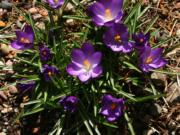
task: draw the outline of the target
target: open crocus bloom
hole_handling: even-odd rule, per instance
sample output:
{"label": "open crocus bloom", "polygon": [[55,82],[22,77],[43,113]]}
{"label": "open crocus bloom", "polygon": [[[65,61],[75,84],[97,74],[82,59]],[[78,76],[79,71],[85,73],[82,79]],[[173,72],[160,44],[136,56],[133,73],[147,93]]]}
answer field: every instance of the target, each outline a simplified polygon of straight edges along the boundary
{"label": "open crocus bloom", "polygon": [[116,121],[122,114],[123,112],[124,104],[124,100],[121,98],[116,98],[109,94],[105,95],[104,95],[102,99],[102,107],[100,111],[101,114],[105,116],[106,119],[110,122]]}
{"label": "open crocus bloom", "polygon": [[42,62],[45,62],[51,59],[52,55],[50,50],[45,44],[41,43],[40,42],[39,47],[40,58]]}
{"label": "open crocus bloom", "polygon": [[85,82],[91,78],[95,78],[99,76],[102,72],[102,67],[100,65],[102,54],[101,52],[95,52],[94,48],[93,47],[90,43],[84,43],[81,49],[75,49],[73,50],[71,55],[72,59],[72,61],[67,67],[67,72],[71,75],[76,76],[81,80],[79,81]]}
{"label": "open crocus bloom", "polygon": [[16,36],[17,38],[11,42],[11,46],[16,49],[21,50],[29,49],[33,48],[34,37],[34,33],[32,27],[28,25],[25,25],[23,29],[23,31],[16,31]]}
{"label": "open crocus bloom", "polygon": [[120,21],[122,17],[123,13],[121,7],[122,9],[123,1],[124,0],[98,0],[100,1],[96,2],[88,8],[88,13],[89,11],[90,16],[92,16],[92,19],[94,23],[98,26],[110,26],[114,23],[116,23]]}
{"label": "open crocus bloom", "polygon": [[51,6],[49,7],[55,8],[53,9],[59,8],[63,5],[64,1],[65,0],[46,0],[46,2]]}
{"label": "open crocus bloom", "polygon": [[104,43],[112,50],[116,52],[120,52],[127,53],[131,51],[133,47],[133,43],[128,41],[129,37],[128,29],[124,24],[120,24],[118,23],[116,24],[115,24],[107,29],[108,30],[104,33],[103,38]]}
{"label": "open crocus bloom", "polygon": [[55,66],[50,66],[46,64],[47,65],[43,65],[43,68],[42,73],[45,80],[46,81],[48,82],[52,80],[55,76],[59,74],[59,72],[58,68],[54,67]]}
{"label": "open crocus bloom", "polygon": [[140,68],[145,72],[147,72],[153,69],[159,68],[163,66],[167,63],[166,60],[161,57],[162,53],[162,49],[161,48],[151,49],[151,47],[149,46],[145,46],[143,50],[142,49],[142,54],[140,56]]}
{"label": "open crocus bloom", "polygon": [[59,103],[65,108],[63,109],[70,111],[72,113],[76,111],[78,102],[78,98],[75,96],[66,96],[62,98],[63,99],[60,99]]}
{"label": "open crocus bloom", "polygon": [[135,42],[135,48],[139,50],[142,50],[144,46],[149,46],[149,42],[150,34],[149,33],[145,34],[144,34],[141,32],[137,34],[133,34],[133,39]]}

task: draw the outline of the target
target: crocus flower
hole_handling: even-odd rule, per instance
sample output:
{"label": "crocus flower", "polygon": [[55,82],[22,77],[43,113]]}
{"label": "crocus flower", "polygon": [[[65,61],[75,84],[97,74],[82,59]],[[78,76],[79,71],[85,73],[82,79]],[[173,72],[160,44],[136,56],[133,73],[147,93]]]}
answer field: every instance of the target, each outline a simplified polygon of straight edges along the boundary
{"label": "crocus flower", "polygon": [[64,1],[65,0],[46,0],[46,1],[49,5],[50,7],[55,8],[53,9],[59,8],[63,5]]}
{"label": "crocus flower", "polygon": [[45,44],[41,43],[39,45],[40,58],[42,62],[45,62],[51,59],[52,55],[50,50]]}
{"label": "crocus flower", "polygon": [[124,107],[124,102],[123,98],[116,98],[109,94],[105,95],[104,95],[102,99],[102,107],[100,111],[101,114],[104,115],[107,120],[107,121],[111,122],[115,121],[122,115]]}
{"label": "crocus flower", "polygon": [[16,36],[17,38],[11,42],[11,46],[16,49],[21,50],[29,49],[33,48],[34,37],[34,33],[32,27],[28,25],[25,25],[22,31],[16,31]]}
{"label": "crocus flower", "polygon": [[93,48],[92,44],[88,43],[84,43],[81,49],[75,49],[73,50],[71,55],[72,59],[72,61],[67,67],[67,72],[71,75],[73,76],[77,76],[80,80],[80,81],[85,82],[89,80],[91,78],[95,78],[99,76],[102,72],[102,68],[100,64],[101,60],[102,54],[101,52],[95,52],[94,48]]}
{"label": "crocus flower", "polygon": [[107,29],[108,30],[104,33],[103,38],[104,43],[112,50],[116,52],[120,52],[127,53],[131,51],[133,46],[133,43],[128,41],[129,36],[128,29],[124,24],[118,24],[120,23],[116,24],[115,24]]}
{"label": "crocus flower", "polygon": [[[19,91],[24,93],[24,92],[33,90],[35,87],[35,81],[26,81],[28,82],[17,83],[16,86]],[[23,81],[27,80],[23,78],[24,79],[20,79]]]}
{"label": "crocus flower", "polygon": [[78,98],[75,96],[66,96],[62,98],[59,102],[64,108],[66,110],[71,112],[72,113],[76,111],[78,102]]}
{"label": "crocus flower", "polygon": [[149,33],[145,34],[144,34],[141,32],[137,34],[133,34],[133,38],[135,42],[135,48],[139,50],[142,50],[144,46],[149,46],[149,42],[150,34]]}
{"label": "crocus flower", "polygon": [[89,15],[92,17],[92,21],[98,26],[111,26],[115,21],[115,23],[120,22],[121,19],[123,15],[122,9],[121,9],[123,4],[123,0],[98,0],[100,1],[96,2],[89,7],[88,10]]}
{"label": "crocus flower", "polygon": [[147,72],[153,69],[159,68],[163,66],[167,63],[166,60],[161,57],[162,53],[162,49],[161,48],[151,49],[151,47],[149,46],[145,46],[143,50],[142,49],[142,54],[140,56],[140,68],[145,72]]}
{"label": "crocus flower", "polygon": [[54,77],[59,74],[59,71],[56,67],[47,65],[43,65],[43,68],[42,73],[45,80],[46,81],[48,82],[52,80],[53,78]]}

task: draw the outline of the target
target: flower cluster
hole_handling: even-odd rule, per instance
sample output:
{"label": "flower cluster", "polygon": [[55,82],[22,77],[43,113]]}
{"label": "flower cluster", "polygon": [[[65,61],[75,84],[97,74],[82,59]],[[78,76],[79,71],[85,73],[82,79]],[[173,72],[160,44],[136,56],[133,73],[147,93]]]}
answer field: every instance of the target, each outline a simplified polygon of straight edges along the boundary
{"label": "flower cluster", "polygon": [[[102,37],[105,45],[114,52],[129,53],[136,49],[138,53],[139,60],[139,64],[142,71],[147,72],[151,71],[153,69],[160,68],[166,64],[166,60],[161,57],[162,49],[158,48],[152,49],[149,42],[150,34],[146,34],[140,33],[132,35],[133,41],[130,40],[131,35],[129,34],[128,27],[122,22],[123,12],[122,8],[123,0],[99,0],[88,7],[88,12],[91,17],[95,25],[100,26],[105,26],[106,30]],[[103,52],[95,51],[92,43],[85,42],[80,49],[73,49],[71,55],[71,62],[67,65],[66,70],[69,75],[76,77],[82,82],[87,82],[91,79],[97,78],[101,76],[103,72],[102,61]],[[123,113],[125,100],[122,98],[118,98],[114,97],[110,94],[107,94],[102,97],[102,107],[99,112],[110,122],[117,121]],[[52,55],[51,51],[46,44],[42,43],[38,43],[39,51],[39,57],[42,64],[41,74],[46,82],[50,82],[60,73],[57,67],[49,65],[49,61],[52,59]],[[32,27],[26,24],[22,31],[16,31],[17,38],[11,42],[11,46],[16,49],[22,50],[29,49],[33,48],[34,42],[34,33]],[[65,110],[69,111],[73,113],[77,110],[79,99],[75,96],[66,96],[60,99],[59,104],[63,106]],[[65,0],[45,0],[52,8],[57,8],[61,7]],[[26,84],[18,84],[19,89],[22,90],[22,89],[29,90],[34,87],[34,82],[30,82]]]}

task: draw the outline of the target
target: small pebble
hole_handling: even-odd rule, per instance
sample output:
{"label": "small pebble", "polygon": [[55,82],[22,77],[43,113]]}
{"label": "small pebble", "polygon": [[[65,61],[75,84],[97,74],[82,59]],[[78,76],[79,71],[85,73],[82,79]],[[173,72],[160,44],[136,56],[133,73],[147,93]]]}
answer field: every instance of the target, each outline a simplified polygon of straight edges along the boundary
{"label": "small pebble", "polygon": [[180,36],[180,30],[179,28],[176,32],[176,34],[179,38]]}
{"label": "small pebble", "polygon": [[40,14],[35,14],[34,16],[33,14],[33,19],[36,20],[42,18],[42,15]]}
{"label": "small pebble", "polygon": [[14,86],[10,86],[9,85],[8,90],[10,93],[11,94],[17,94],[18,92],[17,88]]}
{"label": "small pebble", "polygon": [[5,109],[1,110],[1,113],[5,114],[6,113],[12,112],[13,111],[12,107],[8,107],[10,108],[3,108]]}
{"label": "small pebble", "polygon": [[72,19],[68,19],[67,18],[66,23],[70,25],[74,25],[74,20]]}
{"label": "small pebble", "polygon": [[0,132],[0,135],[6,135],[6,133],[2,132]]}
{"label": "small pebble", "polygon": [[38,13],[38,12],[37,8],[33,7],[34,8],[30,8],[28,11],[32,14]]}

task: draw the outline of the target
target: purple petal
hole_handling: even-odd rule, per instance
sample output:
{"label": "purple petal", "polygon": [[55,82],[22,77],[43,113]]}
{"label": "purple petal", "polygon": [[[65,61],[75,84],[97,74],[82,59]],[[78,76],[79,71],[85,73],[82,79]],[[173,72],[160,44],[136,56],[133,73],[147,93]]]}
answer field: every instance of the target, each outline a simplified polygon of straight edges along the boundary
{"label": "purple petal", "polygon": [[25,43],[27,44],[19,42],[16,40],[15,40],[11,42],[11,47],[14,48],[18,50],[22,50],[29,49],[33,48],[33,44],[30,43],[30,44]]}
{"label": "purple petal", "polygon": [[154,68],[159,68],[167,64],[167,61],[161,58],[159,60],[154,63],[154,62],[148,65]]}
{"label": "purple petal", "polygon": [[95,52],[92,56],[88,58],[90,62],[93,66],[93,69],[95,67],[101,62],[102,54],[101,52]]}
{"label": "purple petal", "polygon": [[112,122],[117,120],[117,117],[115,116],[106,116],[107,121]]}
{"label": "purple petal", "polygon": [[81,82],[85,82],[89,80],[91,76],[90,72],[84,72],[83,74],[82,72],[79,76],[78,74],[78,78],[79,78]]}
{"label": "purple petal", "polygon": [[92,44],[90,43],[84,43],[82,47],[81,46],[82,50],[87,57],[87,55],[90,56],[94,53],[94,48]]}
{"label": "purple petal", "polygon": [[102,18],[103,18],[105,12],[105,8],[104,7],[101,3],[98,2],[94,3],[94,4],[90,6],[88,10],[94,13],[94,15],[97,15],[97,17]]}
{"label": "purple petal", "polygon": [[67,66],[66,70],[68,73],[69,74],[75,76],[76,76],[82,73],[83,71],[84,73],[84,70],[73,63],[71,63]]}
{"label": "purple petal", "polygon": [[83,52],[79,49],[74,49],[72,52],[71,56],[72,58],[72,62],[76,64],[77,66],[82,67],[83,63],[85,59],[85,56]]}
{"label": "purple petal", "polygon": [[92,78],[95,78],[101,75],[102,73],[102,66],[98,66],[94,68],[92,72]]}
{"label": "purple petal", "polygon": [[152,50],[151,51],[150,57],[151,55],[154,61],[155,60],[157,59],[158,60],[161,56],[163,50],[161,49],[163,48],[156,48]]}

